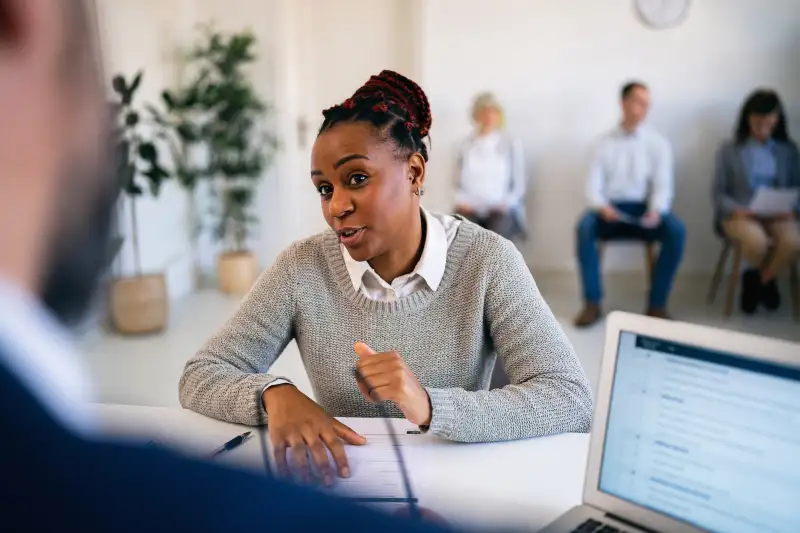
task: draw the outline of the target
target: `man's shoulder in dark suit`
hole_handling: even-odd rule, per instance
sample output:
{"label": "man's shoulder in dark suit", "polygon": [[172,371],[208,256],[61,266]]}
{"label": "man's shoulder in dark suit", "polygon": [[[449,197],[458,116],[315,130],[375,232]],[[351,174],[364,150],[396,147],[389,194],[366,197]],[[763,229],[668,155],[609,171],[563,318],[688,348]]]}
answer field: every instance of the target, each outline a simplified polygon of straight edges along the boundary
{"label": "man's shoulder in dark suit", "polygon": [[4,479],[2,493],[4,524],[15,526],[14,530],[79,531],[112,530],[116,532],[164,530],[193,531],[312,531],[435,531],[426,525],[389,517],[318,492],[290,485],[258,475],[191,460],[166,451],[84,439],[61,427],[21,383],[0,364],[0,466]]}

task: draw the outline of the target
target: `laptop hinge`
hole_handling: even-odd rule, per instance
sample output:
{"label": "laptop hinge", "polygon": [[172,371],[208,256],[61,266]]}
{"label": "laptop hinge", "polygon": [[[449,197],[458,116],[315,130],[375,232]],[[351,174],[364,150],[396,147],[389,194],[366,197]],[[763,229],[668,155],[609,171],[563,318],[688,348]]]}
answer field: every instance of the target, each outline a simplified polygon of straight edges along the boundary
{"label": "laptop hinge", "polygon": [[624,518],[614,514],[605,512],[605,516],[614,520],[620,522],[624,524],[638,529],[647,533],[659,533],[648,528]]}

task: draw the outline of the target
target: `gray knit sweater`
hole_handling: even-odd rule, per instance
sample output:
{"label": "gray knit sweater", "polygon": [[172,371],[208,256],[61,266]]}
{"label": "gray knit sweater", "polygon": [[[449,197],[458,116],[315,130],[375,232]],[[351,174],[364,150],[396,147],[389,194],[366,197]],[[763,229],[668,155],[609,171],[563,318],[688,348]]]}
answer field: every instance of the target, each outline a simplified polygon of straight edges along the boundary
{"label": "gray knit sweater", "polygon": [[[361,396],[354,378],[356,340],[365,342],[378,351],[397,350],[428,392],[433,410],[430,431],[447,439],[468,442],[502,441],[566,432],[588,432],[593,403],[588,381],[569,341],[543,299],[520,253],[510,242],[465,220],[449,248],[444,276],[436,292],[427,288],[393,302],[370,300],[352,287],[335,232],[329,231],[291,245],[261,277],[237,311],[186,366],[180,381],[180,404],[205,415],[237,423],[256,425],[268,422],[261,398],[263,388],[275,378],[267,371],[292,339],[296,339],[318,403],[331,415],[345,417],[376,417],[380,411]],[[502,361],[512,384],[501,389],[486,391],[497,356]],[[386,408],[392,417],[403,415],[390,403]]]}

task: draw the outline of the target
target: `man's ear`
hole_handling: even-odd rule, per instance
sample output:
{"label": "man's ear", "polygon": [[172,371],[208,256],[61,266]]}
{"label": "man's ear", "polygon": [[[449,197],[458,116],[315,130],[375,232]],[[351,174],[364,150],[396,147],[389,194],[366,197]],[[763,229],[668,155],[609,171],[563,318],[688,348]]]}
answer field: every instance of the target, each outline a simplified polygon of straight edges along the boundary
{"label": "man's ear", "polygon": [[412,186],[416,188],[420,188],[424,187],[424,183],[426,170],[426,164],[424,159],[421,154],[415,152],[409,157],[408,161],[409,177],[412,182]]}

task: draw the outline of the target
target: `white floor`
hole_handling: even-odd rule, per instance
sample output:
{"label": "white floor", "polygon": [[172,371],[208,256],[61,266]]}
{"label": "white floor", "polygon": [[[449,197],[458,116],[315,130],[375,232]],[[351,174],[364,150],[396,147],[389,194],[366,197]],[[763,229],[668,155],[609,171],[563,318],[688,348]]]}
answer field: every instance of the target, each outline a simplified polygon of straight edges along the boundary
{"label": "white floor", "polygon": [[[237,306],[238,299],[223,296],[215,291],[202,291],[173,306],[168,330],[160,335],[134,338],[111,335],[93,335],[86,339],[84,351],[88,368],[95,380],[97,400],[102,402],[160,406],[178,406],[177,384],[184,364]],[[737,314],[727,321],[722,318],[722,294],[713,306],[706,306],[705,301],[708,280],[700,278],[679,279],[671,300],[671,312],[680,320],[774,337],[800,342],[800,323],[792,321],[788,300],[777,313],[744,317]],[[536,277],[540,289],[569,336],[594,386],[597,378],[603,335],[602,324],[586,330],[577,330],[571,326],[571,319],[578,309],[580,302],[575,276],[563,274],[546,274]],[[606,310],[615,309],[641,313],[644,307],[644,283],[640,276],[606,276],[607,294]],[[291,378],[306,394],[312,394],[296,345],[292,344],[277,362],[272,372]]]}

